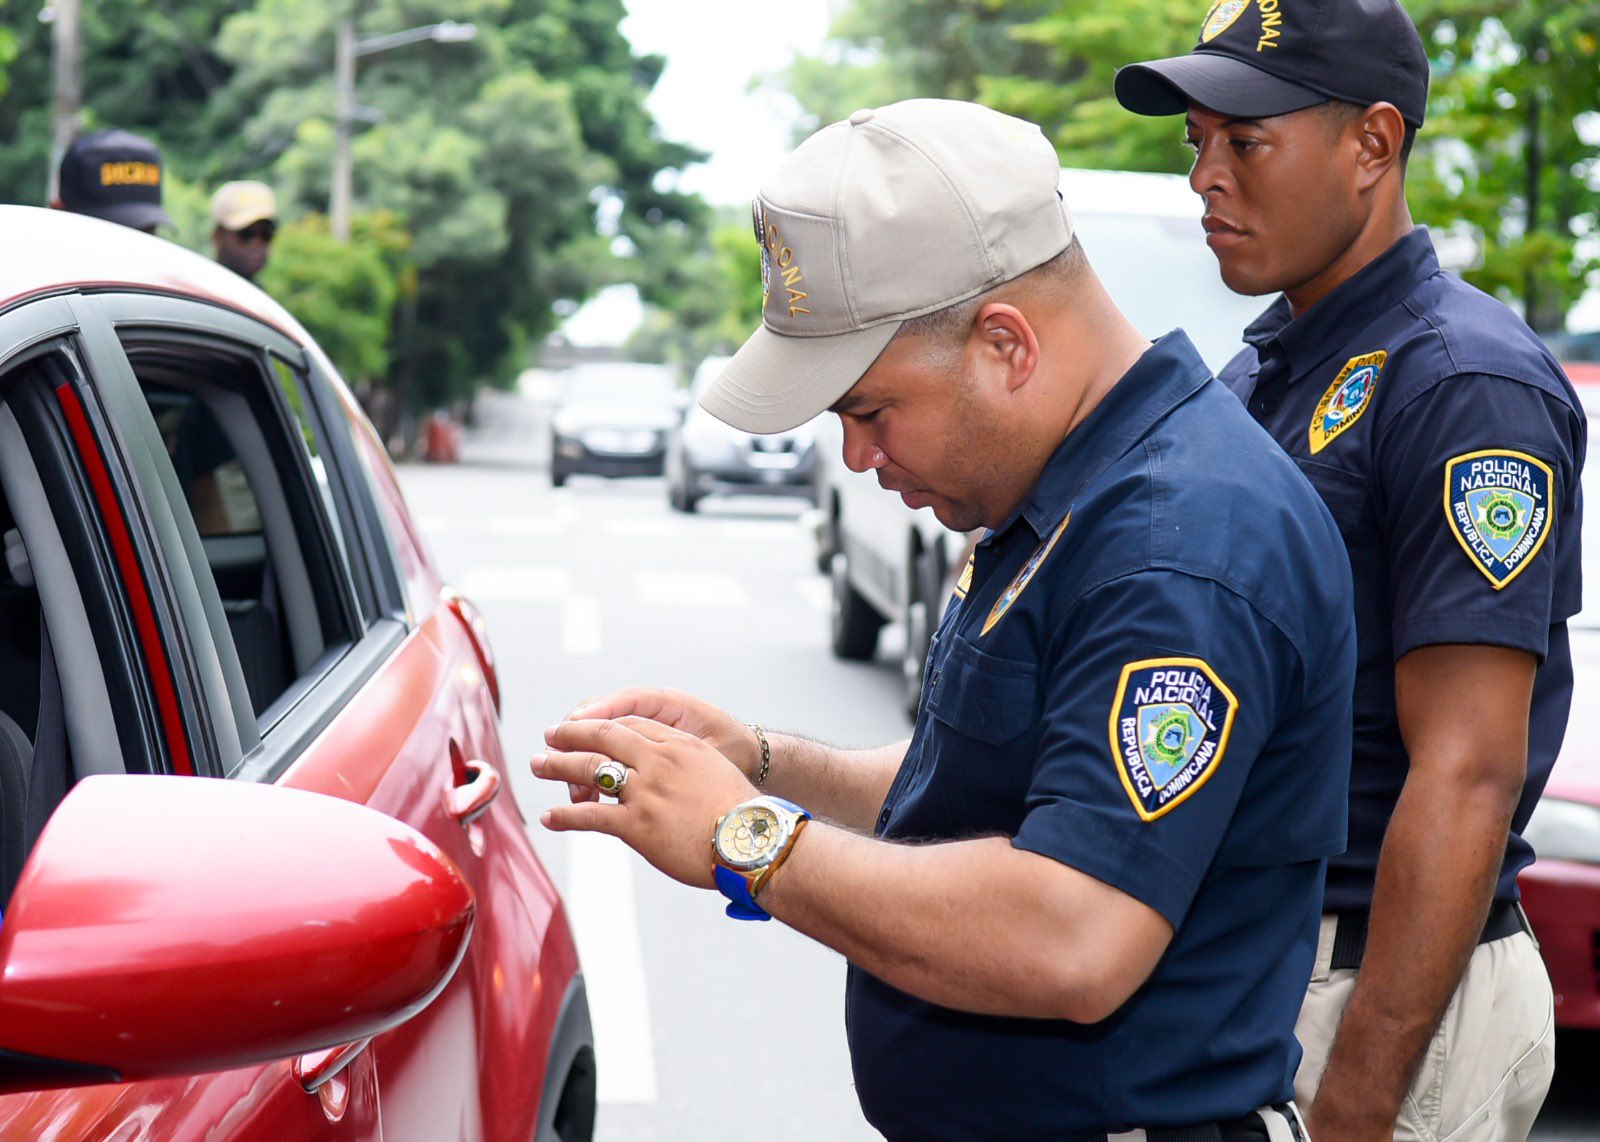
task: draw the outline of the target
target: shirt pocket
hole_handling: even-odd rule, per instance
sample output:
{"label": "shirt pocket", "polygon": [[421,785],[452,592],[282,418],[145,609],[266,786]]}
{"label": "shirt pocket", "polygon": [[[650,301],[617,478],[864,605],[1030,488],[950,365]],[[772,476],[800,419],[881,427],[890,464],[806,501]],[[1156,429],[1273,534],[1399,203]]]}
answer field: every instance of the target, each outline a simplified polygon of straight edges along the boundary
{"label": "shirt pocket", "polygon": [[1039,708],[1038,663],[1000,657],[986,653],[962,636],[951,636],[948,653],[935,665],[927,697],[929,711],[936,720],[965,736],[993,745],[1012,741],[1037,724]]}
{"label": "shirt pocket", "polygon": [[1297,462],[1329,510],[1341,534],[1348,540],[1353,535],[1360,535],[1372,530],[1365,527],[1368,504],[1368,482],[1361,474],[1299,458]]}

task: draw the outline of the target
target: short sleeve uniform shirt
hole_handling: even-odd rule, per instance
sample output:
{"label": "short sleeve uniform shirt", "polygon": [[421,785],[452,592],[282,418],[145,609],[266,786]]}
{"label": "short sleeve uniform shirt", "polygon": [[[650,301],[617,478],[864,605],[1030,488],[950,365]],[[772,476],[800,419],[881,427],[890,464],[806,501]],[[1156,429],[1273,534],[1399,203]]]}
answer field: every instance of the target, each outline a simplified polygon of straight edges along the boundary
{"label": "short sleeve uniform shirt", "polygon": [[1355,586],[1359,662],[1355,695],[1349,850],[1329,863],[1328,910],[1357,911],[1370,905],[1381,842],[1409,769],[1396,709],[1394,664],[1412,649],[1433,644],[1486,644],[1525,650],[1539,657],[1529,725],[1528,775],[1496,891],[1498,900],[1517,899],[1516,875],[1534,855],[1520,834],[1554,764],[1570,706],[1572,676],[1566,622],[1580,608],[1581,477],[1587,424],[1568,380],[1529,328],[1505,306],[1440,269],[1427,231],[1419,227],[1296,319],[1281,297],[1245,333],[1250,346],[1222,372],[1222,379],[1305,472],[1333,513],[1348,548]]}
{"label": "short sleeve uniform shirt", "polygon": [[1289,1096],[1299,1053],[1292,1031],[1313,957],[1325,859],[1344,848],[1354,637],[1348,565],[1332,520],[1306,479],[1210,373],[1181,332],[1157,342],[1060,446],[1018,513],[979,544],[932,643],[923,705],[909,750],[877,823],[881,837],[923,842],[1005,834],[1017,847],[1069,865],[1140,900],[1170,921],[1176,934],[1152,977],[1117,1013],[1097,1025],[971,1015],[924,1002],[852,967],[846,1016],[859,1097],[869,1120],[891,1139],[1068,1139],[1131,1128],[1224,1122]]}

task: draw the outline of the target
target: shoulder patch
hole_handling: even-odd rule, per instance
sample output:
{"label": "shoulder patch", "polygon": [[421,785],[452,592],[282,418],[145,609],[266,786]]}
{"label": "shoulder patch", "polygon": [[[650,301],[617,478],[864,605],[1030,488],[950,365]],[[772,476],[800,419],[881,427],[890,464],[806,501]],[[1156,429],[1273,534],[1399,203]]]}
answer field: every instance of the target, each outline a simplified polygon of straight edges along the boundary
{"label": "shoulder patch", "polygon": [[1236,696],[1201,658],[1174,658],[1138,660],[1123,667],[1109,721],[1111,748],[1121,781],[1141,820],[1151,822],[1169,812],[1206,783],[1222,761],[1239,704]]}
{"label": "shoulder patch", "polygon": [[1372,395],[1387,359],[1387,351],[1380,350],[1348,359],[1316,407],[1309,428],[1309,445],[1311,454],[1315,455],[1359,420],[1371,402]]}
{"label": "shoulder patch", "polygon": [[1444,510],[1450,527],[1467,555],[1498,591],[1512,581],[1540,551],[1547,537],[1555,508],[1553,472],[1548,465],[1530,455],[1516,451],[1492,449],[1463,454],[1445,462]]}
{"label": "shoulder patch", "polygon": [[980,636],[988,634],[993,627],[998,624],[1020,595],[1025,590],[1068,526],[1071,517],[1070,512],[1048,539],[1039,546],[993,606],[980,632]]}

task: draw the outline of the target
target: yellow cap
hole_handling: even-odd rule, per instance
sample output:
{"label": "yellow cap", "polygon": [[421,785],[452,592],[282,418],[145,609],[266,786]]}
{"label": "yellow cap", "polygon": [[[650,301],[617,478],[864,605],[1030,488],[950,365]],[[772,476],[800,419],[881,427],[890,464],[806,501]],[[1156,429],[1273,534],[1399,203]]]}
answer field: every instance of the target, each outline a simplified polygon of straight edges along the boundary
{"label": "yellow cap", "polygon": [[231,181],[218,188],[211,199],[211,216],[216,225],[229,230],[242,230],[256,222],[264,220],[276,220],[277,214],[276,198],[271,188],[260,181]]}

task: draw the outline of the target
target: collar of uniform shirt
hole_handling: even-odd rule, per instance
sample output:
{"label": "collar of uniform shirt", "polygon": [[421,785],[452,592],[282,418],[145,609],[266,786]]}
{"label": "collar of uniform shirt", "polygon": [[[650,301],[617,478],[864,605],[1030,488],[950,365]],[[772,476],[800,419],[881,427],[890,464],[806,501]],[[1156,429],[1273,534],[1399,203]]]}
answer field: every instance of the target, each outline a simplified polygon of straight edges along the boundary
{"label": "collar of uniform shirt", "polygon": [[1019,518],[1024,519],[1041,542],[1054,533],[1082,491],[1112,463],[1145,437],[1153,426],[1212,378],[1209,370],[1182,329],[1159,338],[1111,388],[1087,417],[1062,440],[1022,504],[1002,525],[985,537],[985,543],[1008,532]]}
{"label": "collar of uniform shirt", "polygon": [[1243,340],[1254,347],[1264,364],[1275,342],[1277,351],[1286,358],[1289,368],[1287,383],[1292,384],[1310,373],[1344,348],[1354,333],[1366,328],[1380,315],[1399,303],[1420,282],[1441,270],[1427,228],[1419,225],[1296,319],[1291,317],[1287,299],[1280,295],[1266,311],[1245,330]]}

